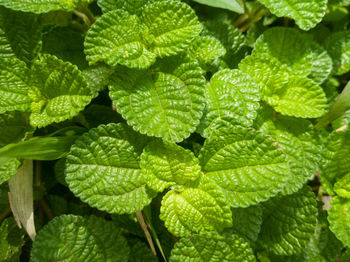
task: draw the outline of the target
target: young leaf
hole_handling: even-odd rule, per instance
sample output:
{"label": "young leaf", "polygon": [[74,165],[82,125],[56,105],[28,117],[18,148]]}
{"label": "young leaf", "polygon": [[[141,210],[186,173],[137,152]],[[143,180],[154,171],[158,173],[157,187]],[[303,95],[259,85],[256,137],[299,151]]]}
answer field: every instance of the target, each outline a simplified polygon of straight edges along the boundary
{"label": "young leaf", "polygon": [[288,66],[292,73],[296,75],[305,76],[315,81],[315,83],[320,84],[327,78],[332,70],[332,60],[324,48],[312,40],[309,36],[304,34],[293,28],[279,27],[274,27],[265,31],[262,36],[259,37],[254,46],[253,54],[257,56],[264,54],[265,55],[274,57],[282,64]]}
{"label": "young leaf", "polygon": [[206,88],[206,99],[207,105],[205,119],[204,117],[205,124],[204,137],[208,137],[211,132],[211,125],[217,121],[224,120],[230,122],[230,123],[248,127],[252,125],[254,120],[257,115],[257,111],[259,107],[259,103],[260,97],[259,92],[259,88],[251,78],[246,74],[238,70],[225,69],[216,73],[211,79],[209,84]]}
{"label": "young leaf", "polygon": [[263,4],[274,14],[279,17],[287,17],[291,18],[295,20],[297,25],[302,29],[306,31],[316,26],[322,19],[326,12],[327,6],[327,0],[258,0]]}
{"label": "young leaf", "polygon": [[31,252],[31,260],[40,262],[55,261],[82,261],[91,262],[100,261],[127,262],[130,250],[124,237],[119,229],[111,221],[107,221],[101,218],[94,217],[84,218],[79,216],[69,215],[65,215],[56,217],[40,230],[34,242]]}
{"label": "young leaf", "polygon": [[4,261],[19,261],[19,260],[21,253],[22,246],[24,243],[24,232],[18,228],[18,227],[13,218],[8,218],[3,221],[2,221],[0,229],[0,256],[3,262]]}
{"label": "young leaf", "polygon": [[77,0],[10,0],[12,1],[4,0],[0,0],[0,5],[2,5],[8,8],[15,10],[26,12],[30,12],[38,14],[42,13],[46,13],[51,11],[58,10],[70,11],[73,10],[79,1]]}
{"label": "young leaf", "polygon": [[3,31],[6,38],[10,46],[12,51],[16,56],[18,58],[30,65],[34,59],[36,59],[38,55],[41,50],[41,40],[42,36],[41,31],[41,26],[36,15],[29,13],[17,12],[0,7],[0,27]]}
{"label": "young leaf", "polygon": [[203,72],[196,62],[187,60],[177,57],[172,57],[160,62],[157,67],[150,71],[138,71],[127,69],[117,71],[112,77],[109,87],[110,91],[110,96],[117,110],[135,130],[150,136],[160,137],[169,142],[180,142],[194,132],[200,120],[204,106],[204,92],[205,80]]}
{"label": "young leaf", "polygon": [[158,192],[162,192],[166,188],[173,185],[185,185],[189,182],[192,182],[199,178],[201,169],[198,160],[191,151],[185,149],[175,144],[173,144],[157,140],[150,143],[144,150],[141,156],[141,160],[140,165],[142,169],[147,177],[147,185],[154,190]]}
{"label": "young leaf", "polygon": [[143,42],[143,38],[142,33],[147,31],[139,18],[123,10],[114,10],[105,14],[98,19],[89,30],[85,39],[85,53],[90,65],[100,61],[104,61],[111,66],[115,66],[119,64],[132,68],[136,68],[143,69],[147,68],[155,62],[156,55],[148,50],[147,46]]}
{"label": "young leaf", "polygon": [[220,8],[227,9],[234,12],[239,13],[244,13],[244,9],[242,5],[240,4],[238,0],[193,0],[196,2],[210,6]]}
{"label": "young leaf", "polygon": [[279,196],[270,200],[264,204],[264,218],[259,237],[259,243],[269,250],[278,255],[290,255],[300,253],[308,242],[315,229],[317,212],[315,196],[309,187],[306,186],[295,194],[284,196]]}
{"label": "young leaf", "polygon": [[187,187],[179,187],[168,192],[163,198],[160,211],[160,219],[163,220],[168,231],[177,236],[187,236],[195,232],[212,231],[214,230],[221,231],[226,227],[230,227],[232,224],[232,215],[229,206],[226,202],[224,195],[220,188],[205,176],[203,175],[198,185],[199,186]]}
{"label": "young leaf", "polygon": [[127,213],[131,213],[142,210],[144,206],[150,204],[153,195],[146,187],[146,182],[145,177],[139,167],[139,156],[143,148],[147,142],[147,138],[138,134],[124,124],[110,124],[100,126],[91,130],[76,141],[66,159],[66,180],[71,191],[84,202],[88,203],[91,206],[107,212],[120,214]]}
{"label": "young leaf", "polygon": [[185,261],[190,262],[218,262],[216,261],[225,262],[256,262],[253,251],[245,240],[236,235],[227,235],[229,234],[220,235],[214,232],[209,233],[194,234],[190,237],[181,238],[179,242],[177,242],[171,253],[170,262],[181,262]]}
{"label": "young leaf", "polygon": [[175,55],[185,50],[195,38],[195,37],[199,35],[202,30],[202,26],[197,17],[193,9],[188,5],[179,1],[173,0],[167,1],[156,1],[147,5],[142,12],[142,20],[144,24],[148,29],[147,35],[145,35],[151,52],[161,57]]}
{"label": "young leaf", "polygon": [[336,182],[346,176],[350,171],[349,159],[350,151],[350,133],[349,129],[345,130],[346,131],[333,132],[329,137],[324,146],[322,154],[322,159],[320,169],[320,174],[322,185],[328,194],[334,194],[333,187]]}
{"label": "young leaf", "polygon": [[339,75],[341,75],[350,71],[350,30],[346,30],[348,31],[344,31],[336,32],[330,35],[326,40],[324,44],[325,48],[326,46],[327,51],[332,58],[333,60],[333,68],[334,74]]}
{"label": "young leaf", "polygon": [[350,211],[350,200],[348,199],[343,198],[339,197],[334,197],[331,202],[331,206],[329,210],[328,211],[328,220],[330,224],[330,228],[335,235],[339,239],[343,242],[343,244],[349,247],[350,245],[350,215],[349,217]]}
{"label": "young leaf", "polygon": [[88,86],[82,74],[77,67],[67,62],[64,62],[54,56],[44,55],[41,60],[35,62],[31,70],[31,77],[32,87],[29,95],[32,99],[30,121],[33,126],[43,127],[55,122],[61,122],[65,120],[70,119],[84,109],[87,104],[92,100],[92,92]]}
{"label": "young leaf", "polygon": [[255,55],[257,54],[246,57],[239,66],[242,71],[249,74],[260,86],[262,98],[276,110],[284,115],[306,118],[314,118],[322,116],[324,113],[327,101],[324,93],[321,87],[316,85],[311,79],[290,73],[287,66],[281,64],[276,58],[265,55]]}
{"label": "young leaf", "polygon": [[199,157],[200,163],[207,176],[211,179],[223,189],[227,198],[227,202],[233,207],[246,207],[266,200],[280,192],[291,173],[290,167],[284,154],[276,142],[269,137],[260,132],[257,132],[251,129],[240,127],[230,127],[228,128],[219,128],[216,134],[207,139],[200,153]]}
{"label": "young leaf", "polygon": [[8,58],[4,59],[0,59],[0,114],[4,113],[8,111],[15,111],[15,110],[27,112],[30,110],[30,106],[32,99],[28,95],[30,89],[29,78],[28,80],[30,74],[27,68],[25,63],[20,60],[16,58]]}

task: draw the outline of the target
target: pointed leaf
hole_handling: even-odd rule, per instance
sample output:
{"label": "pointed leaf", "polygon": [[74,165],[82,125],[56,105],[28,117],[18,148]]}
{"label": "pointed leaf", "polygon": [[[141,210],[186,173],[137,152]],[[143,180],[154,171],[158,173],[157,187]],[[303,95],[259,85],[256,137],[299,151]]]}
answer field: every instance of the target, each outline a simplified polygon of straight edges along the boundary
{"label": "pointed leaf", "polygon": [[76,141],[66,159],[66,180],[71,191],[84,202],[88,203],[91,206],[107,212],[120,214],[127,213],[131,213],[142,210],[144,206],[150,204],[153,195],[145,188],[146,181],[139,166],[139,156],[147,140],[148,139],[138,134],[123,124],[110,124],[100,126],[91,130]]}
{"label": "pointed leaf", "polygon": [[274,198],[264,204],[264,220],[259,237],[260,244],[277,255],[290,255],[300,253],[308,242],[315,229],[317,212],[315,196],[309,187],[306,186],[295,194]]}
{"label": "pointed leaf", "polygon": [[82,74],[77,67],[67,62],[64,62],[54,56],[44,55],[42,59],[34,63],[31,72],[32,90],[31,88],[30,96],[33,101],[31,105],[32,113],[30,117],[30,121],[33,126],[43,127],[55,122],[61,122],[65,120],[70,119],[84,109],[87,104],[92,100],[92,92],[89,88]]}
{"label": "pointed leaf", "polygon": [[190,262],[218,262],[216,261],[225,262],[256,262],[253,251],[245,240],[236,235],[220,235],[216,233],[203,233],[201,234],[195,234],[190,237],[181,238],[179,242],[177,242],[171,253],[170,262],[181,262],[185,261]]}
{"label": "pointed leaf", "polygon": [[65,215],[56,217],[40,230],[33,244],[31,252],[31,260],[40,262],[57,261],[68,261],[66,262],[80,261],[93,262],[98,261],[127,262],[130,250],[124,237],[119,229],[111,221],[107,221],[101,218],[94,217],[84,218],[79,216],[69,215]]}
{"label": "pointed leaf", "polygon": [[151,142],[144,150],[141,156],[141,160],[140,165],[142,169],[147,177],[147,185],[155,191],[161,192],[166,188],[173,185],[184,185],[190,182],[192,182],[199,178],[201,169],[198,160],[190,150],[187,150],[175,144],[159,141]]}
{"label": "pointed leaf", "polygon": [[229,227],[232,223],[232,215],[230,209],[225,200],[224,195],[220,188],[203,175],[197,187],[182,187],[169,191],[163,198],[160,211],[160,219],[163,220],[168,231],[176,236],[187,236],[194,232],[213,231],[213,230],[222,231],[225,227]]}
{"label": "pointed leaf", "polygon": [[268,136],[250,129],[241,127],[218,128],[217,133],[206,140],[199,156],[200,163],[207,176],[217,183],[225,192],[229,204],[233,207],[246,207],[266,200],[280,192],[291,173],[287,159],[277,143]]}
{"label": "pointed leaf", "polygon": [[294,19],[299,27],[304,30],[308,30],[316,26],[322,19],[326,12],[327,6],[327,0],[258,0],[263,4],[274,14],[279,17],[288,17]]}
{"label": "pointed leaf", "polygon": [[191,133],[195,131],[201,117],[204,106],[204,90],[205,80],[203,72],[196,62],[183,60],[177,57],[165,59],[158,67],[151,71],[119,70],[112,78],[109,86],[110,92],[110,96],[117,110],[135,130],[150,136],[160,137],[167,141],[174,142],[179,142],[188,137]]}
{"label": "pointed leaf", "polygon": [[331,206],[329,210],[328,211],[329,217],[328,215],[328,220],[330,224],[330,228],[335,235],[339,239],[343,242],[343,244],[349,247],[350,245],[350,200],[348,199],[343,198],[339,197],[334,197],[331,202]]}

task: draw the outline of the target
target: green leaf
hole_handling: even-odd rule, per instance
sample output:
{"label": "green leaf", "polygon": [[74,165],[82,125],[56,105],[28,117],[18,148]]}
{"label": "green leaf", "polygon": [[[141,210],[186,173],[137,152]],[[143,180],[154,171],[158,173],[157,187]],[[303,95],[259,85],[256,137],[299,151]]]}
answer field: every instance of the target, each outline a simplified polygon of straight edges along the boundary
{"label": "green leaf", "polygon": [[207,176],[211,179],[223,189],[227,198],[227,202],[233,207],[246,207],[266,200],[280,192],[291,174],[289,164],[283,152],[275,141],[261,132],[257,132],[252,129],[245,128],[237,126],[232,126],[228,128],[218,128],[217,133],[206,140],[199,156],[200,163]]}
{"label": "green leaf", "polygon": [[4,0],[0,0],[0,5],[4,6],[11,9],[26,12],[30,12],[38,14],[42,13],[46,13],[51,11],[58,10],[70,11],[74,9],[77,4],[78,0],[10,0],[12,1]]}
{"label": "green leaf", "polygon": [[195,234],[189,237],[180,238],[180,241],[176,243],[174,248],[171,253],[170,262],[219,262],[256,262],[253,251],[245,240],[236,235],[222,235],[212,232],[210,233]]}
{"label": "green leaf", "polygon": [[326,46],[327,51],[332,58],[333,60],[333,70],[335,75],[341,75],[350,71],[350,30],[345,30],[347,31],[342,31],[336,32],[330,35],[326,40],[324,44],[325,48]]}
{"label": "green leaf", "polygon": [[20,161],[15,158],[9,158],[11,159],[6,159],[4,163],[0,163],[0,184],[1,184],[9,180],[12,176],[16,174],[18,168],[20,167],[21,163]]}
{"label": "green leaf", "polygon": [[205,101],[204,96],[205,80],[203,72],[196,62],[184,60],[178,57],[172,57],[161,61],[158,65],[159,67],[151,71],[119,70],[113,75],[109,86],[110,92],[110,96],[117,110],[135,130],[150,136],[160,137],[167,141],[174,142],[179,142],[188,137],[196,128],[202,116]]}
{"label": "green leaf", "polygon": [[64,171],[65,171],[66,158],[61,158],[56,162],[54,166],[54,171],[55,177],[57,181],[57,182],[67,187],[69,187],[68,186],[65,180],[65,175]]}
{"label": "green leaf", "polygon": [[107,221],[101,218],[94,217],[84,218],[79,216],[69,215],[65,215],[56,217],[40,230],[33,244],[31,252],[31,260],[40,262],[59,261],[84,261],[88,262],[103,261],[127,262],[130,250],[124,237],[119,229],[111,221]]}
{"label": "green leaf", "polygon": [[262,54],[274,57],[282,64],[287,66],[293,74],[307,77],[313,80],[317,84],[321,84],[328,77],[332,70],[332,60],[324,48],[315,42],[307,35],[302,33],[296,29],[283,27],[274,27],[262,33],[264,34],[259,37],[254,46],[253,54],[257,56]]}
{"label": "green leaf", "polygon": [[346,131],[333,132],[329,137],[324,146],[322,154],[322,159],[320,167],[320,174],[322,185],[327,193],[332,195],[334,194],[333,187],[336,182],[346,176],[350,171],[349,159],[350,151],[350,130],[344,130]]}
{"label": "green leaf", "polygon": [[331,202],[331,206],[329,210],[328,211],[328,220],[330,224],[330,228],[337,238],[343,242],[343,244],[349,247],[350,245],[350,200],[348,199],[343,198],[339,197],[334,197]]}
{"label": "green leaf", "polygon": [[97,96],[99,91],[100,91],[104,90],[109,83],[109,78],[112,74],[114,71],[113,69],[105,65],[101,64],[96,66],[90,67],[82,71],[84,77],[89,87],[95,94],[95,96]]}
{"label": "green leaf", "polygon": [[320,142],[315,133],[311,122],[305,119],[300,119],[278,115],[274,117],[273,114],[273,110],[269,107],[262,107],[254,124],[254,127],[264,133],[270,136],[279,143],[279,145],[286,154],[290,162],[292,174],[288,179],[288,181],[284,186],[282,194],[289,194],[294,193],[302,188],[305,183],[314,175],[320,161],[321,147],[319,144]]}
{"label": "green leaf", "polygon": [[316,26],[322,19],[326,12],[327,6],[327,0],[258,0],[263,4],[274,14],[279,17],[288,17],[294,19],[297,25],[302,29],[306,31]]}
{"label": "green leaf", "polygon": [[232,216],[231,211],[225,200],[224,195],[220,188],[205,176],[203,174],[197,186],[189,187],[178,187],[168,192],[163,198],[161,203],[160,216],[169,232],[176,236],[187,236],[195,232],[213,231],[214,230],[221,231],[226,227],[230,227],[232,224]]}
{"label": "green leaf", "polygon": [[85,50],[86,58],[90,65],[97,63],[95,62],[103,61],[112,66],[115,66],[119,64],[132,68],[146,69],[155,62],[156,55],[148,50],[147,46],[143,42],[142,32],[147,30],[138,17],[123,10],[114,10],[101,16],[93,25],[89,30],[85,39]]}
{"label": "green leaf", "polygon": [[129,262],[139,262],[141,258],[142,260],[142,262],[156,262],[160,261],[158,259],[152,252],[149,248],[144,242],[139,241],[131,247]]}
{"label": "green leaf", "polygon": [[242,14],[243,12],[244,14],[244,9],[242,5],[240,4],[238,0],[193,0],[196,2],[210,6],[220,8],[227,9],[234,12]]}
{"label": "green leaf", "polygon": [[[4,36],[7,40],[10,46],[12,51],[18,58],[22,60],[28,64],[31,64],[33,60],[37,58],[38,55],[41,50],[41,40],[42,36],[41,31],[41,27],[39,21],[38,16],[30,13],[17,12],[0,7],[0,27],[3,31]],[[0,31],[0,38],[2,38],[1,33]],[[4,57],[1,54],[0,57]]]}
{"label": "green leaf", "polygon": [[287,66],[283,65],[275,58],[264,55],[252,55],[247,57],[241,62],[239,66],[242,71],[247,73],[260,85],[262,98],[276,110],[284,115],[306,118],[316,118],[322,116],[324,113],[327,101],[324,92],[321,87],[317,85],[310,79],[290,73]]}
{"label": "green leaf", "polygon": [[309,187],[306,186],[298,192],[294,194],[285,196],[279,196],[270,200],[264,204],[264,218],[259,237],[259,243],[269,250],[278,255],[291,255],[299,253],[302,251],[309,241],[315,229],[317,212],[315,196]]}
{"label": "green leaf", "polygon": [[76,141],[66,159],[66,180],[71,191],[84,202],[88,203],[91,206],[107,212],[120,214],[127,213],[131,213],[142,210],[144,206],[150,204],[153,194],[145,186],[146,182],[145,178],[139,166],[139,157],[143,148],[148,141],[146,137],[140,135],[124,124],[110,124],[100,126],[91,130]]}
{"label": "green leaf", "polygon": [[338,196],[345,198],[350,198],[350,173],[349,173],[343,177],[336,182],[334,186],[334,190]]}
{"label": "green leaf", "polygon": [[27,131],[29,131],[29,125],[28,121],[24,115],[25,114],[23,114],[19,112],[8,112],[10,113],[0,114],[0,148],[8,144],[18,142],[23,139]]}
{"label": "green leaf", "polygon": [[203,67],[207,65],[209,65],[215,63],[218,59],[226,54],[226,50],[219,40],[214,37],[210,36],[200,36],[196,38],[191,46],[188,51],[190,56],[198,61]]}
{"label": "green leaf", "polygon": [[[7,145],[1,148],[0,149],[0,158],[17,158],[22,159],[45,160],[55,160],[64,157],[68,153],[71,146],[77,138],[77,136],[68,136],[46,137],[39,137],[37,136],[25,141]],[[1,166],[1,160],[0,163]]]}
{"label": "green leaf", "polygon": [[8,58],[6,59],[0,59],[0,114],[9,111],[29,111],[32,100],[28,95],[30,89],[29,78],[28,80],[30,74],[27,68],[25,63],[18,59],[14,58]]}
{"label": "green leaf", "polygon": [[142,20],[144,24],[148,29],[146,37],[150,51],[160,57],[175,55],[185,50],[202,30],[202,26],[197,17],[194,10],[188,5],[179,1],[173,0],[170,1],[167,0],[163,1],[156,1],[147,5],[142,12]]}
{"label": "green leaf", "polygon": [[140,167],[147,177],[147,185],[152,189],[158,192],[160,192],[172,185],[186,185],[187,183],[195,181],[200,175],[201,169],[198,160],[190,150],[187,150],[175,144],[173,144],[157,140],[150,143],[144,150],[141,156]]}
{"label": "green leaf", "polygon": [[253,243],[257,240],[261,227],[263,216],[263,209],[259,206],[252,206],[245,208],[232,208],[233,221],[233,225],[232,229],[228,229],[227,231],[231,232],[245,238],[248,242]]}
{"label": "green leaf", "polygon": [[2,221],[0,229],[0,253],[1,261],[19,261],[19,260],[24,242],[24,231],[19,229],[13,218],[10,217]]}
{"label": "green leaf", "polygon": [[33,126],[43,127],[55,122],[61,122],[65,120],[70,119],[84,109],[87,104],[89,104],[92,98],[92,92],[89,88],[82,74],[77,67],[67,62],[64,62],[54,56],[44,55],[41,60],[34,62],[31,72],[32,74],[31,78],[32,86],[30,93],[30,96],[33,101],[31,105],[32,114],[30,116],[30,121]]}
{"label": "green leaf", "polygon": [[118,9],[122,9],[130,13],[131,14],[135,14],[139,16],[142,12],[143,7],[147,4],[156,0],[125,0],[121,1],[117,0],[98,0],[97,3],[98,5],[101,9],[103,13],[106,13],[113,10]]}
{"label": "green leaf", "polygon": [[234,124],[248,127],[252,125],[257,115],[257,111],[260,105],[259,104],[260,97],[259,92],[259,88],[250,77],[250,76],[238,70],[225,69],[218,72],[211,78],[210,83],[206,88],[206,93],[205,91],[207,105],[205,118],[204,119],[205,125],[204,123],[205,129],[203,134],[206,138],[210,135],[213,128],[211,126],[217,121],[223,120]]}

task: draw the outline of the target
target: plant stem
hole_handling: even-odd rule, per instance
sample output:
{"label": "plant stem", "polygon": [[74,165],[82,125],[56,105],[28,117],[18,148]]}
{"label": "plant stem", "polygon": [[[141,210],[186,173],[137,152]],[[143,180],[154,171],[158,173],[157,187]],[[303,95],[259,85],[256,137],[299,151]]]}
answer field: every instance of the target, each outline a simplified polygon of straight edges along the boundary
{"label": "plant stem", "polygon": [[141,227],[145,234],[147,240],[153,253],[155,256],[157,255],[153,241],[151,236],[147,228],[147,226],[142,213],[141,211],[136,211],[136,216],[139,223]]}

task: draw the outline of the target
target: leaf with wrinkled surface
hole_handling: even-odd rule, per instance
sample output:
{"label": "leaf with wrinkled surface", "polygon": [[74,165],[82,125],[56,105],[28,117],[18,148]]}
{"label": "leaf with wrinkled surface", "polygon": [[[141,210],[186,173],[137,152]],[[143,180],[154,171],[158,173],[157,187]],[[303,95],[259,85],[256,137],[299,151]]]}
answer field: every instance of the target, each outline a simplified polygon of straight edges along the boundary
{"label": "leaf with wrinkled surface", "polygon": [[142,210],[144,206],[150,204],[153,194],[150,190],[146,188],[146,180],[139,166],[140,156],[143,148],[147,142],[147,138],[136,133],[129,127],[123,124],[110,124],[101,126],[92,129],[77,140],[71,148],[71,151],[66,158],[66,180],[71,191],[84,202],[88,203],[91,206],[107,212],[116,214],[131,213]]}
{"label": "leaf with wrinkled surface", "polygon": [[10,0],[12,1],[4,0],[0,0],[0,5],[4,6],[11,9],[26,12],[32,12],[37,14],[51,12],[49,11],[59,10],[70,11],[74,9],[78,2],[77,0]]}
{"label": "leaf with wrinkled surface", "polygon": [[330,228],[337,238],[342,241],[343,244],[349,247],[350,245],[350,200],[345,198],[338,197],[334,197],[331,202],[331,206],[329,210],[328,211],[328,220],[330,224]]}

